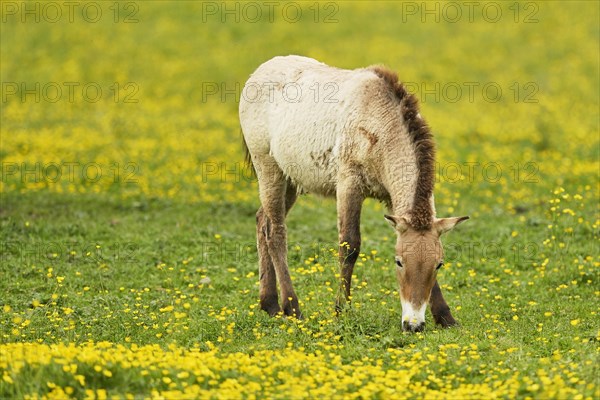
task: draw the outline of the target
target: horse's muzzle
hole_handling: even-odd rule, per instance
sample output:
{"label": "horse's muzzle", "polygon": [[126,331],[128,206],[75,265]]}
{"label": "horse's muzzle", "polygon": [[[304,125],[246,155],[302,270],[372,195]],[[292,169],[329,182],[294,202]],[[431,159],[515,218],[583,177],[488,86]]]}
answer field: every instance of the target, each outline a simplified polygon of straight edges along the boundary
{"label": "horse's muzzle", "polygon": [[418,324],[413,324],[408,321],[403,321],[402,327],[403,326],[403,331],[414,332],[421,332],[424,330],[425,326],[425,322],[417,323]]}

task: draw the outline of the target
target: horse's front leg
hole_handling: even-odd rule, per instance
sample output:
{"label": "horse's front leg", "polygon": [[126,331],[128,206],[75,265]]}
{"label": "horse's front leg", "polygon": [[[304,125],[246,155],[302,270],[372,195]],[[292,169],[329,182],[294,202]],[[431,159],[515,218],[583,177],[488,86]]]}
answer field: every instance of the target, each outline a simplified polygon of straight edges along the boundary
{"label": "horse's front leg", "polygon": [[345,304],[351,300],[351,283],[354,266],[359,254],[361,242],[360,231],[360,218],[362,203],[364,199],[359,183],[353,179],[349,178],[338,181],[337,196],[338,229],[339,237],[339,257],[341,281],[336,303],[336,310],[339,314]]}
{"label": "horse's front leg", "polygon": [[450,309],[446,302],[444,298],[437,280],[436,280],[433,288],[432,289],[429,303],[430,303],[431,310],[435,323],[440,325],[445,328],[458,324],[452,315]]}

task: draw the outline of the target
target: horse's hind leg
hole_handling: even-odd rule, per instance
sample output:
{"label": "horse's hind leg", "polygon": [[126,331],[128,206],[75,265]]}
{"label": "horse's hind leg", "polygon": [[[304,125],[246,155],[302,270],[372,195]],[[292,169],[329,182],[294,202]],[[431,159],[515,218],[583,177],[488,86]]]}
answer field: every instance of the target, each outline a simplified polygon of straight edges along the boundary
{"label": "horse's hind leg", "polygon": [[[257,228],[257,241],[259,264],[260,288],[259,296],[261,309],[273,316],[282,310],[278,303],[278,298],[276,282],[276,273],[268,249],[265,213],[262,205],[256,214]],[[286,188],[285,205],[286,214],[294,204],[297,197],[297,189],[288,180]]]}
{"label": "horse's hind leg", "polygon": [[272,261],[268,251],[266,225],[266,218],[262,205],[256,215],[256,220],[257,224],[256,229],[259,267],[260,292],[259,290],[260,305],[261,309],[265,311],[272,316],[276,314],[280,311],[280,307],[278,303],[278,299],[276,281],[276,275]]}
{"label": "horse's hind leg", "polygon": [[297,296],[294,291],[287,263],[287,236],[285,224],[286,213],[295,200],[295,189],[286,179],[282,171],[272,159],[262,160],[254,160],[258,175],[260,198],[262,206],[257,217],[257,228],[259,247],[261,281],[261,307],[271,314],[276,313],[279,309],[276,305],[276,291],[273,274],[273,269],[279,283],[282,300],[282,308],[285,315],[293,315],[301,317]]}

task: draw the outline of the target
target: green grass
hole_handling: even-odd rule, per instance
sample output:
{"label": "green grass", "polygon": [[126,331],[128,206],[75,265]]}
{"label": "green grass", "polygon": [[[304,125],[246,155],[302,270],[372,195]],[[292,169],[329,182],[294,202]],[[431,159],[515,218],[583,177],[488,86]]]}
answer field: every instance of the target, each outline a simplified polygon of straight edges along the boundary
{"label": "green grass", "polygon": [[[339,318],[334,318],[334,303],[337,286],[335,259],[329,251],[336,236],[334,203],[302,199],[289,217],[290,265],[294,272],[317,253],[324,272],[302,275],[292,272],[305,311],[307,328],[322,335],[317,338],[299,330],[289,333],[280,326],[282,322],[257,310],[257,271],[252,204],[185,204],[168,201],[117,201],[90,196],[23,195],[3,197],[2,229],[5,235],[2,269],[4,299],[31,323],[16,334],[10,332],[21,324],[13,322],[13,313],[2,313],[3,341],[82,342],[89,340],[119,343],[156,344],[176,343],[184,347],[214,342],[225,352],[286,348],[288,341],[311,352],[325,345],[341,345],[337,352],[348,362],[359,360],[366,354],[375,359],[389,348],[413,346],[433,348],[447,343],[476,344],[482,357],[481,363],[490,366],[503,361],[526,375],[539,368],[535,361],[559,352],[578,365],[579,376],[586,382],[596,374],[597,267],[583,258],[594,249],[592,233],[582,230],[562,239],[567,243],[563,249],[547,251],[541,247],[550,221],[524,222],[512,228],[523,233],[523,239],[497,227],[497,220],[473,219],[446,238],[447,247],[460,248],[438,277],[461,327],[439,331],[427,315],[427,332],[417,335],[401,332],[401,312],[394,275],[392,233],[373,203],[367,204],[363,219],[365,261],[355,269],[354,308]],[[170,305],[183,312],[182,303],[191,304],[184,319],[173,318],[173,310],[163,311]],[[544,277],[531,262],[550,258]],[[229,334],[224,326],[235,321],[235,328]],[[223,308],[228,311],[222,321],[217,318]],[[513,348],[516,352],[505,355],[498,352]],[[211,284],[199,283],[208,276]],[[573,320],[582,321],[576,326],[570,325]],[[376,257],[369,253],[377,248]],[[65,316],[66,307],[73,311]],[[256,339],[257,330],[263,338]]]}

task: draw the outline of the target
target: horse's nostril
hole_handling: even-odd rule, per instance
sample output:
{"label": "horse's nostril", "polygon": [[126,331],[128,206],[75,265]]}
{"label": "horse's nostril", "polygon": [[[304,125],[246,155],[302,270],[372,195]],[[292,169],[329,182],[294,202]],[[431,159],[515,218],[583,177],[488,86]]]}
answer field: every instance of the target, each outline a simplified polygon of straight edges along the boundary
{"label": "horse's nostril", "polygon": [[416,324],[412,324],[408,322],[410,321],[403,321],[403,329],[404,331],[415,332],[421,332],[424,330],[425,326],[425,322],[423,322]]}

